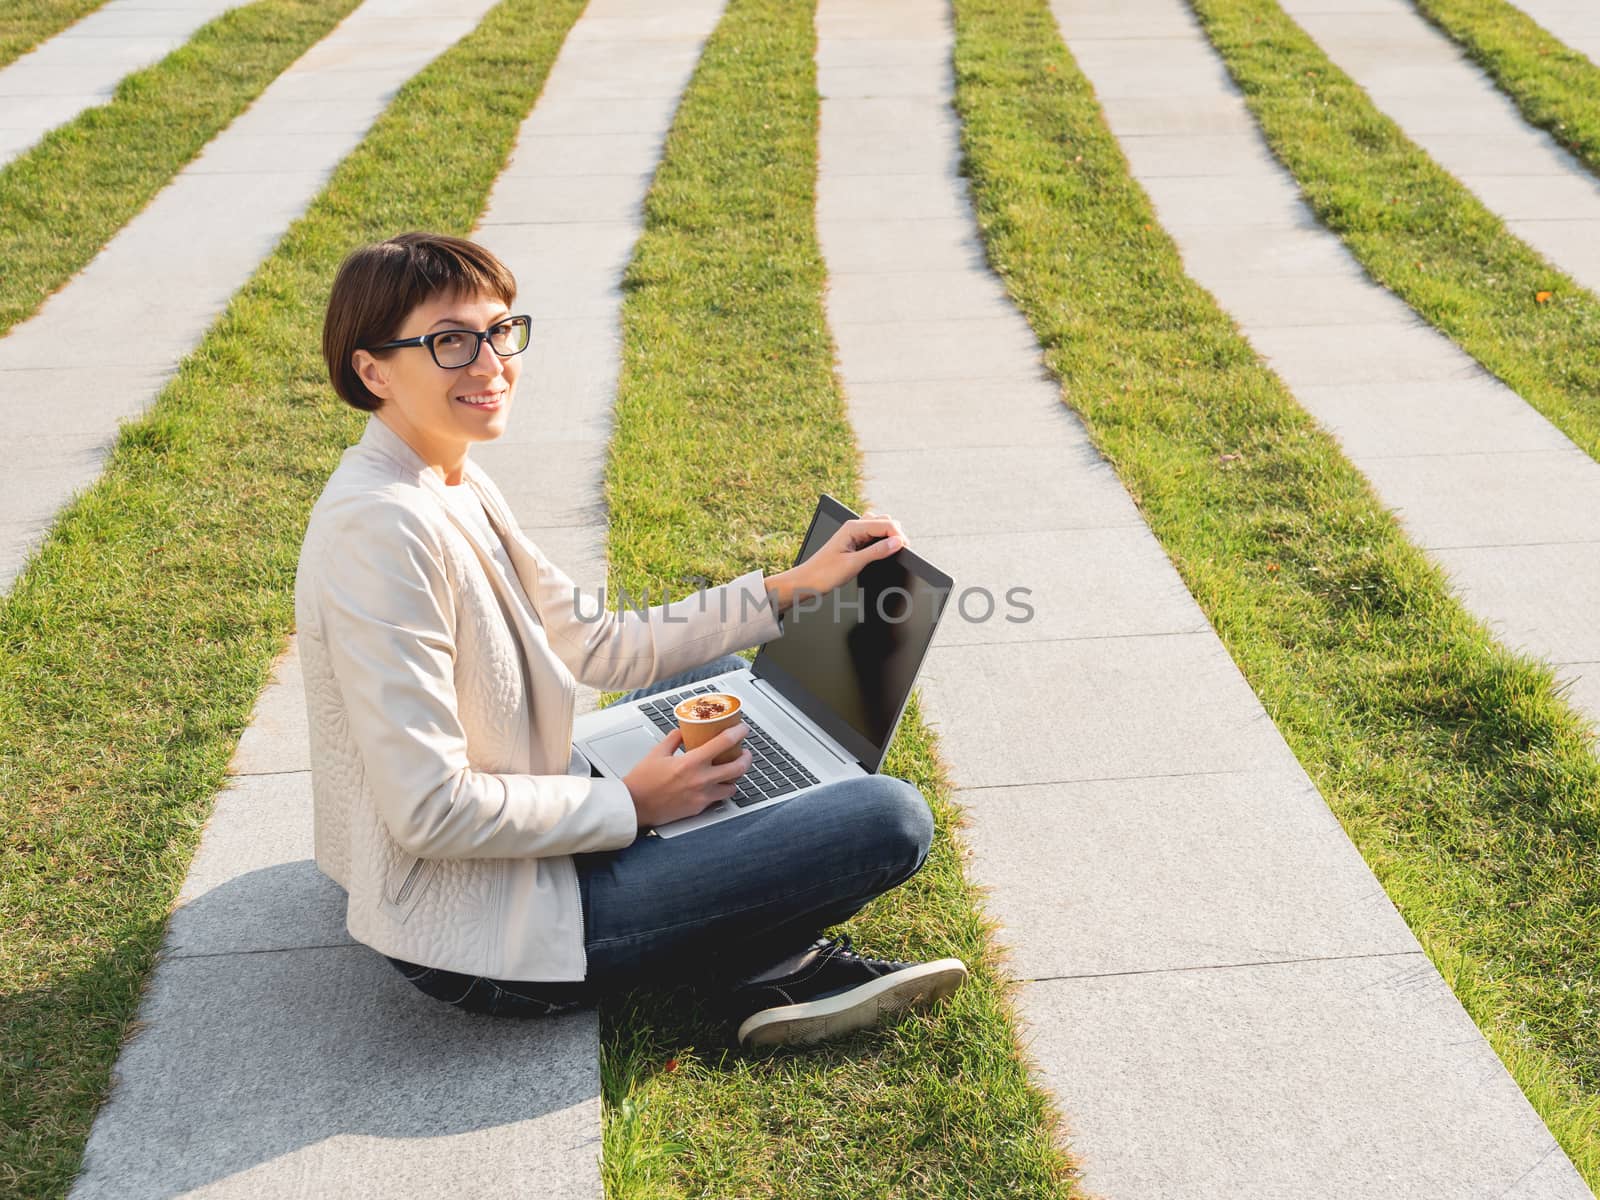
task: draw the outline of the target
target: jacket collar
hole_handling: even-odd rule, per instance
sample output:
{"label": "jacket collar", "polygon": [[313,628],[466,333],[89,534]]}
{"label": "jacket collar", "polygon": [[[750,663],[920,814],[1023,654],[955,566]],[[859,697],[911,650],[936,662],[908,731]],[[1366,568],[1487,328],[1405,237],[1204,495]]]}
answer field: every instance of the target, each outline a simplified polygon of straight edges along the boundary
{"label": "jacket collar", "polygon": [[[358,445],[362,449],[380,454],[405,469],[406,473],[443,502],[447,499],[447,486],[439,476],[404,439],[375,414],[371,414]],[[492,524],[502,536],[507,536],[498,506],[486,494],[483,470],[469,456],[464,463],[463,483],[472,486],[483,503]]]}

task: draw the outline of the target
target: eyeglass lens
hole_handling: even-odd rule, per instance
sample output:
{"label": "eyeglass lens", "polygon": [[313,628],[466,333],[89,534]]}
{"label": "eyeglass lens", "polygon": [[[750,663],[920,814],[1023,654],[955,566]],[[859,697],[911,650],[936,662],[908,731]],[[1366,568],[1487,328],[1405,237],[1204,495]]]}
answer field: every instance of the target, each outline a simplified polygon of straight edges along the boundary
{"label": "eyeglass lens", "polygon": [[[477,357],[481,341],[477,334],[465,331],[445,330],[432,339],[432,351],[437,363],[444,368],[459,368],[469,364]],[[530,322],[522,318],[504,321],[487,332],[487,339],[494,352],[503,357],[519,353],[527,347],[530,334]]]}

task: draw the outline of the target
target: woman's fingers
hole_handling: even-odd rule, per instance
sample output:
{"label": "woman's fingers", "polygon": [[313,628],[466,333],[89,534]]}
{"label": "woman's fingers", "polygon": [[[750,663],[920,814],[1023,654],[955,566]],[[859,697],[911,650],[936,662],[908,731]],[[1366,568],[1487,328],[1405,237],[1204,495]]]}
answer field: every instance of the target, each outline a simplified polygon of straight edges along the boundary
{"label": "woman's fingers", "polygon": [[725,764],[714,764],[713,769],[712,781],[719,784],[733,784],[747,771],[754,758],[748,748],[744,748],[736,758]]}

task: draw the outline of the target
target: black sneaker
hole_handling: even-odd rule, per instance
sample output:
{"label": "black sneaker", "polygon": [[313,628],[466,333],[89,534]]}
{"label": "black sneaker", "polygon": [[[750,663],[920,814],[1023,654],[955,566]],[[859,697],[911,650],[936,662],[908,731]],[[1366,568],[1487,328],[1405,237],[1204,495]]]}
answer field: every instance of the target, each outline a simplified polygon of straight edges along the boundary
{"label": "black sneaker", "polygon": [[737,986],[725,1001],[724,1010],[737,1025],[737,1040],[746,1048],[812,1043],[897,1019],[904,1011],[951,996],[967,977],[967,967],[957,958],[946,958],[924,963],[897,962],[867,958],[854,954],[848,933],[837,938],[819,938],[796,971],[776,978],[747,982]]}

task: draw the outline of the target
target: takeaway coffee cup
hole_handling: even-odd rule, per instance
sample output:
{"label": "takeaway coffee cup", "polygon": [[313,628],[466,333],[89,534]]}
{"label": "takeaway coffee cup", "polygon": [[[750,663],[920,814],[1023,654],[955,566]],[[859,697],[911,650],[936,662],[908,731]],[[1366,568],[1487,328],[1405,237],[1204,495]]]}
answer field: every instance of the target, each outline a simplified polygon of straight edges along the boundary
{"label": "takeaway coffee cup", "polygon": [[[741,721],[741,703],[738,697],[723,693],[708,693],[689,697],[677,704],[674,711],[678,726],[682,733],[685,750],[692,750],[704,744],[725,729]],[[728,763],[738,757],[740,747],[736,746],[713,759],[715,763]]]}

